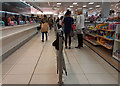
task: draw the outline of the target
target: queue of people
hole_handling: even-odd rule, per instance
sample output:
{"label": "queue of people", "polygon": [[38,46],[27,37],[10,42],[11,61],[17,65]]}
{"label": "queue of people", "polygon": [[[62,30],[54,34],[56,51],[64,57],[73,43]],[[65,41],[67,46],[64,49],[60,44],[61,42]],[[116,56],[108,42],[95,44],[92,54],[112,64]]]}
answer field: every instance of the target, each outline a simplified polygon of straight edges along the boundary
{"label": "queue of people", "polygon": [[[78,9],[77,12],[78,17],[77,18],[75,22],[75,18],[74,20],[71,16],[71,11],[67,10],[67,11],[64,16],[65,17],[61,16],[60,20],[59,17],[56,22],[59,30],[59,28],[63,28],[64,33],[65,37],[65,47],[67,50],[67,48],[71,49],[71,39],[73,32],[74,28],[73,30],[73,25],[75,25],[75,31],[77,35],[78,43],[78,45],[74,48],[79,48],[79,50],[82,46],[83,48],[83,37],[84,23],[84,19],[85,21],[84,16],[82,13],[82,10],[80,9]],[[69,47],[67,43],[68,41],[67,42],[68,39],[69,37]]]}
{"label": "queue of people", "polygon": [[[65,48],[67,49],[71,49],[71,40],[72,34],[75,32],[72,30],[75,30],[77,36],[78,42],[78,44],[75,48],[81,49],[79,48],[83,47],[83,35],[84,25],[84,21],[85,19],[83,14],[81,13],[83,13],[81,9],[78,9],[77,12],[77,19],[73,19],[71,16],[71,11],[67,10],[67,11],[63,17],[62,15],[59,19],[59,16],[56,20],[56,22],[58,29],[61,29],[62,28],[64,33],[65,39]],[[44,33],[46,36],[46,40],[47,42],[47,37],[48,29],[49,27],[51,31],[52,28],[54,23],[52,19],[52,18],[49,17],[48,19],[46,15],[44,15],[44,17],[41,21],[41,26],[42,38],[42,42],[44,42]],[[75,29],[73,29],[73,24],[75,27]],[[69,45],[68,42],[68,38],[69,40]]]}

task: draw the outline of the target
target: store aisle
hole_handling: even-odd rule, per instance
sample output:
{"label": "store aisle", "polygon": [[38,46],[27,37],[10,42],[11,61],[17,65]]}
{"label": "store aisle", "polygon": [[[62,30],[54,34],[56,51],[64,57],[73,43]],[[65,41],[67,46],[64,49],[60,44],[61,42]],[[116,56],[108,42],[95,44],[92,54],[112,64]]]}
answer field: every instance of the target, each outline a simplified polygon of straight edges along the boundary
{"label": "store aisle", "polygon": [[[50,31],[49,34],[49,40],[46,42],[42,43],[41,40],[41,34],[37,35],[27,43],[10,56],[3,62],[3,84],[57,84],[58,82],[58,76],[56,73],[56,55],[54,47],[51,45],[54,40],[55,40],[55,36],[53,31]],[[68,76],[63,75],[63,80],[65,84],[117,84],[117,71],[113,69],[109,66],[110,67],[106,68],[107,66],[106,62],[103,60],[96,54],[86,46],[84,44],[84,47],[80,49],[77,49],[73,48],[76,44],[76,41],[71,41],[73,42],[73,46],[72,49],[66,49],[65,48],[64,53],[68,74]],[[102,65],[105,64],[106,66]]]}

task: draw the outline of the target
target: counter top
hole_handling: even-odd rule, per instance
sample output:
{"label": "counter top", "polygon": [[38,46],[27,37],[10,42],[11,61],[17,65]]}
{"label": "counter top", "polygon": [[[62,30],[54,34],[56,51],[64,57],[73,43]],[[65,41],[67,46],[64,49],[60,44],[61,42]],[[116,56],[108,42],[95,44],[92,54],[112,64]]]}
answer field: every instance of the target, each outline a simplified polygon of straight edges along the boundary
{"label": "counter top", "polygon": [[18,33],[26,30],[31,29],[35,27],[38,27],[39,25],[39,23],[36,23],[32,24],[27,24],[23,25],[13,26],[5,27],[0,30],[0,34],[1,32],[2,34],[0,37],[0,39],[2,39],[7,37]]}

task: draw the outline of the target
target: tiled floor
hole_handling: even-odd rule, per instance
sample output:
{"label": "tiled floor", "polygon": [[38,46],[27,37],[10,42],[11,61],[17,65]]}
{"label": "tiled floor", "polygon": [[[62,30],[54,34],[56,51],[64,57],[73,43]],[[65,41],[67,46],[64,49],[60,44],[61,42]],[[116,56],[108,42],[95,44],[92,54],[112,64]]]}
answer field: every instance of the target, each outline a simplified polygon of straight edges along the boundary
{"label": "tiled floor", "polygon": [[[5,84],[48,84],[57,84],[58,82],[58,76],[56,73],[56,63],[57,65],[56,58],[56,52],[53,46],[52,47],[52,43],[55,39],[55,36],[53,31],[50,31],[49,34],[49,39],[46,43],[46,40],[43,44],[41,41],[41,34],[38,34],[27,43],[10,56],[3,62],[3,70],[2,77],[3,75],[2,83]],[[86,46],[84,44],[84,47],[80,49],[76,49],[74,48],[77,42],[74,40],[72,40],[72,49],[65,49],[64,52],[65,59],[68,75],[68,76],[63,75],[63,80],[65,84],[117,84],[117,71],[115,70],[110,66],[99,56],[91,50]]]}

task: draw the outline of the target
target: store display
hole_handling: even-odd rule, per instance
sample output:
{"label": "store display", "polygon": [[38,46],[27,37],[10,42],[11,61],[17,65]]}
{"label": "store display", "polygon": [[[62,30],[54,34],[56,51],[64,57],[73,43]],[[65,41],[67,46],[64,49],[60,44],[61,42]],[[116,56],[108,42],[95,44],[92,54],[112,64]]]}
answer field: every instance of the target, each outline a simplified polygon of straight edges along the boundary
{"label": "store display", "polygon": [[98,45],[97,40],[97,35],[96,37],[97,31],[96,27],[95,29],[94,26],[90,25],[87,25],[87,30],[85,32],[85,40],[87,40],[89,42],[94,45]]}
{"label": "store display", "polygon": [[119,61],[120,61],[120,24],[117,24],[116,32],[114,44],[113,57],[114,58]]}
{"label": "store display", "polygon": [[113,57],[118,57],[116,58],[120,59],[120,50],[115,50],[117,51],[113,52]]}
{"label": "store display", "polygon": [[120,40],[120,33],[116,33],[116,39],[119,40]]}
{"label": "store display", "polygon": [[5,25],[4,21],[0,21],[0,26],[5,26]]}

